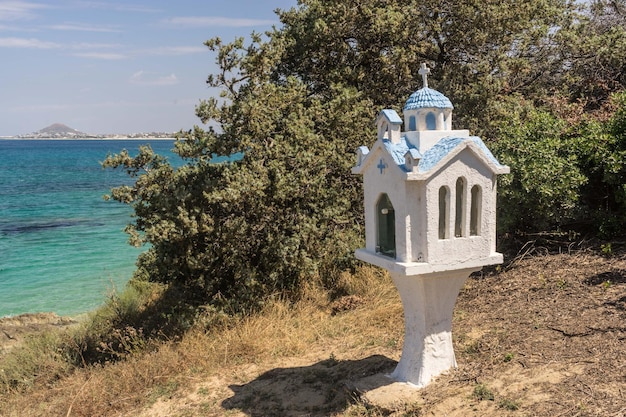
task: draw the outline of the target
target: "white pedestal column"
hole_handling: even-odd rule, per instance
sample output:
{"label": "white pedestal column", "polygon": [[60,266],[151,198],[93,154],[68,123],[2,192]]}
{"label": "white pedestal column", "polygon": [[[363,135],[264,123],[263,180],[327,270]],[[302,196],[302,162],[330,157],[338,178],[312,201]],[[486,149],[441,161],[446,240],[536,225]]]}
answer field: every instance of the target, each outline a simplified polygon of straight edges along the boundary
{"label": "white pedestal column", "polygon": [[423,387],[429,383],[431,379],[456,366],[456,362],[452,342],[452,315],[457,296],[465,281],[471,273],[482,269],[480,267],[418,275],[408,276],[392,273],[392,278],[399,292],[403,304],[405,323],[405,338],[401,359],[391,377],[397,381],[410,383],[418,387]]}

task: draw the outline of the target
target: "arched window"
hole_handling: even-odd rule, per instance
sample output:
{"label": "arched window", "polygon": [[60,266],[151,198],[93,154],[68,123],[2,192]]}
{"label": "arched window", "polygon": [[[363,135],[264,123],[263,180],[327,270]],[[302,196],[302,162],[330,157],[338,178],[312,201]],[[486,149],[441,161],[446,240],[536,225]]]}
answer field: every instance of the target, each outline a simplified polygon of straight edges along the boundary
{"label": "arched window", "polygon": [[416,123],[416,117],[413,115],[412,114],[409,118],[409,131],[415,131],[417,130]]}
{"label": "arched window", "polygon": [[379,199],[376,206],[377,230],[377,237],[376,252],[389,257],[395,258],[396,254],[395,229],[395,211],[387,194],[383,194]]}
{"label": "arched window", "polygon": [[471,189],[471,196],[470,219],[470,236],[479,236],[481,232],[480,228],[481,226],[482,199],[482,193],[480,185],[474,185]]}
{"label": "arched window", "polygon": [[456,181],[455,206],[455,237],[464,237],[465,233],[465,189],[466,187],[464,178],[460,177]]}
{"label": "arched window", "polygon": [[439,239],[448,239],[449,237],[448,227],[449,209],[449,192],[447,187],[443,186],[439,189],[439,216],[438,233]]}
{"label": "arched window", "polygon": [[426,126],[427,130],[436,130],[436,118],[434,113],[433,112],[429,112],[426,116]]}

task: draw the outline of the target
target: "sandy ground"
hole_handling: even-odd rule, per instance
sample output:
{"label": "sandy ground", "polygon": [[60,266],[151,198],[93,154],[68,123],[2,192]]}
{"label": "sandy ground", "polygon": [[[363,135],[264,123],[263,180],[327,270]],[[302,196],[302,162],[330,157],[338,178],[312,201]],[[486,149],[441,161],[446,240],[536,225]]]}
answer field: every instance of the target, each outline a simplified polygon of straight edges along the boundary
{"label": "sandy ground", "polygon": [[[185,383],[154,396],[153,401],[129,408],[116,415],[149,417],[182,416],[313,416],[326,417],[349,416],[395,416],[504,417],[533,416],[626,417],[626,253],[603,256],[591,253],[545,255],[538,249],[518,257],[498,271],[485,271],[470,278],[461,292],[454,311],[453,334],[458,367],[443,375],[421,390],[391,380],[386,376],[396,367],[402,344],[392,346],[353,344],[345,340],[331,340],[315,344],[301,357],[283,357],[259,363],[251,362],[222,367],[211,373],[180,373]],[[33,331],[70,325],[74,321],[51,314],[21,316],[0,321],[0,348],[9,349]],[[366,304],[341,313],[358,320],[360,310],[369,308]]]}
{"label": "sandy ground", "polygon": [[61,317],[54,313],[30,313],[17,316],[4,318],[0,318],[0,355],[24,340],[29,335],[48,330],[57,329],[69,326],[78,323],[76,320],[68,317]]}
{"label": "sandy ground", "polygon": [[330,346],[301,358],[285,358],[275,363],[248,364],[229,369],[198,382],[193,389],[162,398],[138,415],[143,417],[179,415],[234,416],[419,416],[477,417],[490,416],[626,416],[626,255],[605,257],[580,252],[575,255],[559,255],[522,257],[506,266],[504,271],[478,274],[469,280],[460,295],[455,310],[453,330],[458,367],[441,376],[421,390],[393,381],[386,376],[396,367],[399,349],[377,349]]}

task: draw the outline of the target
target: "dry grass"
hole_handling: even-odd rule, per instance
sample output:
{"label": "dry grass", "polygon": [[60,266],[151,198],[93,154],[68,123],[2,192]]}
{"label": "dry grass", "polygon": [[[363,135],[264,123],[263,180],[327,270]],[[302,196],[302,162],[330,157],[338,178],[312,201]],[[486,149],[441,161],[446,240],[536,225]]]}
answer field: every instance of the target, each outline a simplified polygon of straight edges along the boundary
{"label": "dry grass", "polygon": [[[360,317],[356,320],[346,314],[332,314],[333,306],[321,292],[313,288],[307,291],[305,300],[295,305],[280,301],[273,301],[259,314],[239,319],[226,320],[219,326],[208,331],[200,327],[190,330],[180,341],[163,343],[154,351],[129,356],[126,360],[101,366],[97,365],[80,368],[54,382],[34,380],[26,392],[11,391],[0,398],[0,416],[55,416],[59,415],[88,416],[133,415],[160,398],[167,397],[196,384],[208,375],[228,373],[231,369],[242,366],[252,370],[280,362],[282,358],[330,358],[336,350],[357,350],[380,343],[396,348],[402,336],[402,328],[396,327],[391,333],[386,329],[395,327],[391,324],[402,319],[402,310],[386,277],[374,269],[364,269],[358,276],[344,275],[344,285],[351,291],[360,291],[364,301],[361,306],[355,306]],[[31,352],[31,342],[23,349],[15,349],[0,362],[0,367],[11,365],[14,360]],[[365,321],[380,330],[371,334],[362,332],[361,325]],[[33,359],[24,358],[34,363]]]}
{"label": "dry grass", "polygon": [[[454,319],[455,348],[459,367],[422,390],[400,391],[379,375],[392,370],[401,352],[403,332],[402,309],[394,287],[386,275],[367,267],[354,276],[344,275],[342,284],[349,295],[332,303],[315,288],[308,289],[305,299],[294,306],[275,300],[258,315],[225,321],[209,330],[198,325],[178,340],[168,342],[115,363],[70,369],[54,364],[60,359],[52,355],[28,389],[0,394],[0,416],[269,416],[411,416],[434,415],[463,416],[624,416],[626,412],[626,256],[604,257],[591,252],[572,255],[537,256],[517,261],[509,270],[472,277],[458,298]],[[0,369],[5,369],[13,352],[0,359]]]}

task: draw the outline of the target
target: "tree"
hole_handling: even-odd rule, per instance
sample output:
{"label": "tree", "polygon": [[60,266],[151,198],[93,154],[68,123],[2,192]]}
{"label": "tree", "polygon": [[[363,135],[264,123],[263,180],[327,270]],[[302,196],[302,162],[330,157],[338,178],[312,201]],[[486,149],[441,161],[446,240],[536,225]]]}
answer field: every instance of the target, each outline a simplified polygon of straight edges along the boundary
{"label": "tree", "polygon": [[594,0],[567,26],[558,31],[555,38],[558,46],[557,53],[559,66],[554,68],[552,77],[555,90],[572,101],[580,100],[588,111],[601,109],[606,103],[612,93],[622,91],[626,86],[626,3],[622,0]]}
{"label": "tree", "polygon": [[492,144],[492,151],[499,156],[500,162],[510,166],[511,173],[499,178],[498,209],[499,231],[522,232],[536,232],[556,229],[579,218],[579,204],[580,190],[587,180],[579,165],[577,149],[579,137],[570,135],[570,127],[565,120],[546,110],[535,108],[532,104],[518,98],[511,101],[508,116],[500,124],[499,140]]}
{"label": "tree", "polygon": [[399,108],[400,104],[422,83],[418,72],[421,62],[427,62],[432,69],[432,85],[449,96],[456,107],[457,124],[480,134],[488,131],[491,109],[502,98],[515,93],[525,94],[546,93],[546,85],[558,64],[557,28],[569,26],[575,15],[572,7],[564,0],[499,0],[445,1],[423,0],[418,1],[348,0],[308,0],[300,3],[302,7],[279,14],[284,25],[279,35],[285,46],[285,52],[276,71],[276,79],[290,74],[304,81],[312,92],[323,94],[328,86],[338,83],[352,86],[372,100],[376,108],[383,107]]}
{"label": "tree", "polygon": [[[370,108],[353,89],[335,87],[332,100],[322,100],[308,93],[303,83],[291,76],[278,83],[270,81],[260,54],[272,55],[266,43],[244,48],[238,40],[232,48],[217,41],[207,43],[212,48],[217,48],[225,72],[210,82],[225,86],[225,101],[210,100],[198,108],[199,117],[221,120],[222,131],[195,129],[182,134],[176,145],[176,151],[189,162],[175,171],[147,149],[134,159],[125,154],[110,156],[104,164],[111,167],[125,167],[133,175],[139,166],[145,171],[133,186],[114,190],[113,198],[133,204],[137,220],[128,229],[137,244],[150,243],[151,247],[139,259],[136,277],[184,286],[202,302],[230,312],[238,312],[259,305],[266,296],[278,293],[296,297],[303,281],[316,279],[329,286],[338,273],[353,264],[352,252],[360,241],[360,184],[350,173],[353,151],[364,130],[371,129]],[[212,164],[214,154],[230,155],[236,152],[243,152],[240,160],[224,164]],[[238,89],[230,84],[233,77],[246,80]],[[353,130],[356,124],[363,129]],[[239,74],[225,76],[235,71]]]}
{"label": "tree", "polygon": [[590,224],[592,231],[604,238],[612,238],[623,235],[626,222],[626,92],[610,95],[608,107],[604,112],[610,113],[608,120],[600,120],[587,116],[579,124],[575,126],[573,134],[578,140],[577,152],[580,160],[580,168],[587,178],[587,184],[581,189],[581,208],[584,222]]}
{"label": "tree", "polygon": [[[516,116],[513,103],[531,103],[531,108],[548,102],[554,93],[569,88],[566,68],[580,65],[573,50],[562,43],[589,26],[566,0],[477,0],[465,1],[301,0],[298,8],[278,12],[282,25],[263,36],[254,33],[247,45],[242,38],[225,44],[218,37],[205,43],[216,55],[219,71],[208,78],[208,85],[222,89],[221,97],[204,100],[195,111],[202,122],[217,124],[180,133],[175,150],[187,163],[176,170],[145,147],[135,159],[124,153],[110,156],[104,166],[122,167],[137,178],[134,185],[113,190],[113,198],[133,205],[136,218],[128,228],[133,244],[151,244],[138,261],[137,278],[176,284],[189,290],[197,302],[234,312],[259,305],[266,296],[278,294],[297,297],[304,281],[317,280],[332,288],[339,271],[353,267],[352,250],[361,244],[362,202],[359,180],[349,174],[355,148],[374,139],[372,119],[381,107],[399,109],[410,93],[420,87],[417,69],[426,60],[433,68],[433,85],[453,98],[459,122],[498,146],[503,161],[513,164],[514,176],[501,190],[513,203],[531,210],[522,220],[525,226],[549,227],[575,212],[579,187],[586,181],[577,164],[580,159],[563,140],[565,125],[549,111],[537,109]],[[212,163],[215,156],[242,155],[238,160],[220,164]],[[549,182],[557,173],[568,181],[561,185]],[[535,195],[537,204],[533,205],[527,195]],[[549,204],[560,201],[555,210]]]}
{"label": "tree", "polygon": [[499,179],[499,230],[513,232],[574,231],[606,239],[621,236],[626,225],[626,130],[626,92],[612,94],[599,114],[582,112],[584,105],[562,103],[558,109],[543,107],[539,108],[520,98],[512,99],[507,110],[508,117],[502,119],[500,126],[500,139],[492,145],[492,149],[501,161],[511,167],[511,174]]}

